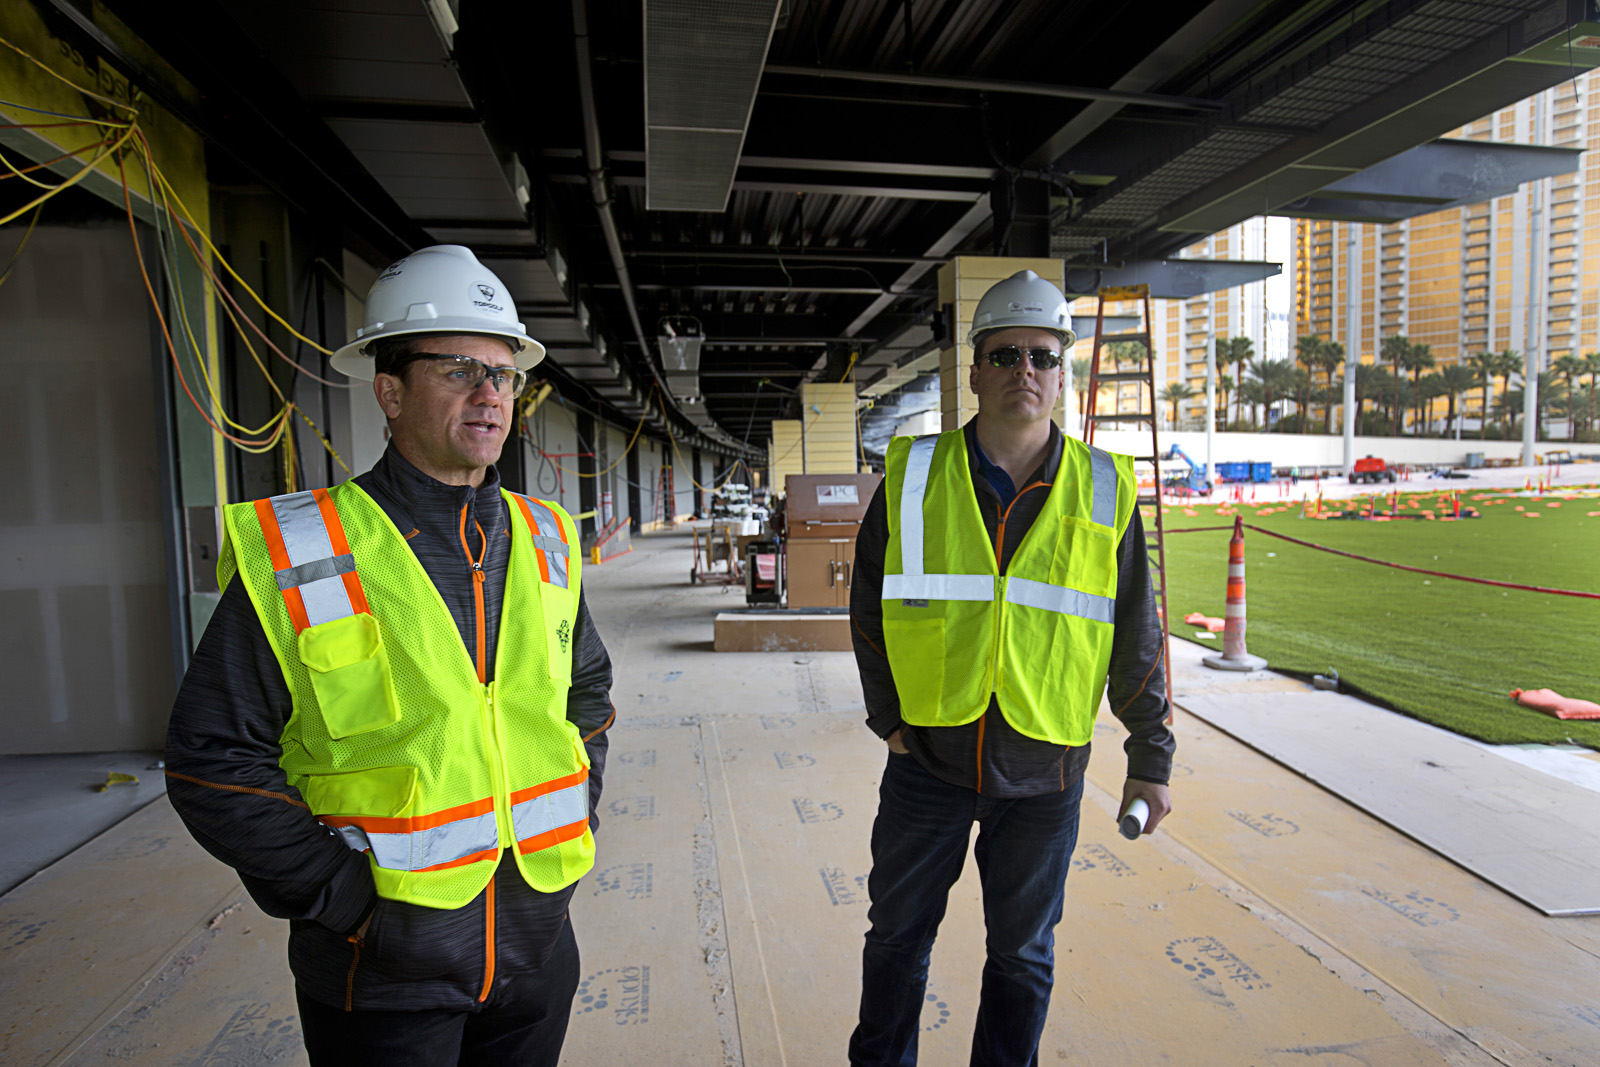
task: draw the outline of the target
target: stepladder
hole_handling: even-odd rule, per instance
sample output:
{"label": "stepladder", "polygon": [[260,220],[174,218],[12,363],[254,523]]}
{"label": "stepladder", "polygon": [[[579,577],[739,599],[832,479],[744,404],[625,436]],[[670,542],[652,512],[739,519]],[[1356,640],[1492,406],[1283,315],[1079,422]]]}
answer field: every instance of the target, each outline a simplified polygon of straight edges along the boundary
{"label": "stepladder", "polygon": [[[1145,539],[1156,605],[1161,623],[1161,658],[1169,703],[1168,723],[1171,719],[1172,677],[1165,554],[1158,402],[1156,382],[1155,329],[1148,285],[1100,288],[1097,297],[1094,343],[1087,390],[1083,431],[1085,443],[1095,446],[1097,428],[1134,431],[1131,435],[1117,434],[1123,443],[1131,436],[1138,444],[1118,443],[1132,455],[1137,486],[1137,508],[1145,518]],[[1107,333],[1108,305],[1116,305],[1124,317],[1131,309],[1138,322],[1134,329]]]}
{"label": "stepladder", "polygon": [[673,480],[673,467],[669,461],[659,468],[656,485],[657,513],[654,517],[661,523],[660,528],[666,530],[674,529],[676,524],[676,504]]}

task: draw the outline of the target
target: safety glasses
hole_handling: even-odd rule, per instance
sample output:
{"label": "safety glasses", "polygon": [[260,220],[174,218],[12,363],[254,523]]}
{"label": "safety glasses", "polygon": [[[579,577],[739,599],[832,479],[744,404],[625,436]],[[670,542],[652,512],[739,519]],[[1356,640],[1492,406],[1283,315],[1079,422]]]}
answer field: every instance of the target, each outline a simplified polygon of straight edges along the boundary
{"label": "safety glasses", "polygon": [[472,394],[487,380],[491,380],[500,400],[517,398],[526,386],[527,374],[516,367],[490,367],[478,360],[463,355],[431,354],[417,357],[416,362],[421,363],[429,380],[452,392]]}
{"label": "safety glasses", "polygon": [[1001,368],[1013,368],[1025,353],[1036,370],[1046,370],[1058,368],[1062,362],[1062,354],[1050,348],[1031,348],[1025,349],[1013,345],[998,347],[981,356],[993,366]]}

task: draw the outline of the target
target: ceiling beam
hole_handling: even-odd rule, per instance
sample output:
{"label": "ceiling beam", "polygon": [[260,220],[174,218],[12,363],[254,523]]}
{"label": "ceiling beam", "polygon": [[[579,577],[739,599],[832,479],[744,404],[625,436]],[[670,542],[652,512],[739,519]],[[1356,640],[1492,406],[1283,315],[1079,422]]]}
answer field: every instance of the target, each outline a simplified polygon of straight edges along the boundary
{"label": "ceiling beam", "polygon": [[1229,106],[1226,102],[1201,98],[1074,86],[940,75],[926,75],[889,71],[868,71],[775,64],[767,64],[763,74],[822,78],[929,88],[1104,102],[1206,113],[1224,112]]}
{"label": "ceiling beam", "polygon": [[[925,257],[931,260],[948,257],[959,244],[970,236],[992,214],[987,195],[973,198],[969,208],[925,251]],[[920,262],[908,267],[890,286],[888,291],[877,296],[843,331],[846,336],[857,334],[869,324],[931,269],[932,263]]]}
{"label": "ceiling beam", "polygon": [[[1137,64],[1111,86],[1113,90],[1137,95],[1168,78],[1193,61],[1196,41],[1216,41],[1224,31],[1259,5],[1259,0],[1215,0],[1203,8],[1178,30],[1154,48]],[[1022,160],[1028,168],[1048,168],[1126,106],[1125,102],[1103,99],[1090,103]]]}

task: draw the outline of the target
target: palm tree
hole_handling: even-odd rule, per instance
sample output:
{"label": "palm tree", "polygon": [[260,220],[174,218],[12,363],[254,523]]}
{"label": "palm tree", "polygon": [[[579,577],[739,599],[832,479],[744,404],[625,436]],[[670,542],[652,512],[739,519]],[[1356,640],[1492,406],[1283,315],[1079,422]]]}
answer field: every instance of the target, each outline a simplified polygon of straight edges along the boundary
{"label": "palm tree", "polygon": [[1385,369],[1375,364],[1363,364],[1356,365],[1356,400],[1355,425],[1359,428],[1361,424],[1362,407],[1368,400],[1380,402],[1394,376]]}
{"label": "palm tree", "polygon": [[1395,400],[1394,409],[1394,420],[1397,425],[1397,431],[1403,428],[1403,421],[1400,417],[1400,405],[1398,391],[1398,381],[1405,363],[1410,342],[1402,335],[1393,335],[1383,339],[1380,344],[1379,360],[1388,362],[1396,380],[1396,387],[1393,394]]}
{"label": "palm tree", "polygon": [[1265,394],[1262,384],[1259,379],[1251,378],[1243,381],[1239,384],[1235,392],[1236,404],[1236,411],[1240,417],[1235,419],[1236,423],[1242,423],[1242,408],[1247,404],[1251,411],[1251,427],[1259,427],[1255,417],[1256,408],[1263,403]]}
{"label": "palm tree", "polygon": [[1587,394],[1588,398],[1588,411],[1587,428],[1592,438],[1595,425],[1595,398],[1597,390],[1596,378],[1600,376],[1600,353],[1592,352],[1585,355],[1585,371],[1589,378]]}
{"label": "palm tree", "polygon": [[[1535,415],[1536,434],[1542,431],[1546,412],[1552,409],[1560,409],[1566,397],[1565,389],[1556,380],[1556,376],[1551,372],[1540,372],[1536,378]],[[1512,427],[1517,417],[1523,413],[1524,388],[1508,389],[1499,397],[1497,405],[1501,414],[1507,419],[1508,427]]]}
{"label": "palm tree", "polygon": [[[1243,372],[1254,357],[1252,340],[1248,337],[1220,338],[1217,343],[1217,360],[1219,367],[1237,366],[1238,370],[1236,380],[1243,381]],[[1236,398],[1235,421],[1239,421],[1242,398]]]}
{"label": "palm tree", "polygon": [[1502,396],[1510,390],[1511,376],[1516,375],[1520,376],[1523,369],[1523,360],[1519,352],[1512,349],[1506,349],[1494,355],[1495,367],[1494,374],[1503,379]]}
{"label": "palm tree", "polygon": [[1444,435],[1448,436],[1456,420],[1458,396],[1478,384],[1479,376],[1473,365],[1469,363],[1458,363],[1448,365],[1431,377],[1437,378],[1449,405]]}
{"label": "palm tree", "polygon": [[[1584,358],[1569,354],[1558,358],[1552,365],[1552,371],[1565,379],[1567,397],[1575,396],[1575,379],[1587,372],[1587,364]],[[1577,438],[1577,426],[1575,414],[1571,411],[1569,406],[1568,419],[1569,439],[1575,442]]]}
{"label": "palm tree", "polygon": [[1319,354],[1319,366],[1326,372],[1328,385],[1324,403],[1324,433],[1331,434],[1332,412],[1336,394],[1334,383],[1334,374],[1343,364],[1345,360],[1344,346],[1336,342],[1325,342],[1321,347]]}
{"label": "palm tree", "polygon": [[1195,390],[1185,382],[1175,381],[1167,384],[1163,389],[1160,397],[1163,401],[1171,403],[1173,407],[1172,424],[1176,429],[1179,418],[1179,404],[1192,398],[1197,395]]}
{"label": "palm tree", "polygon": [[1480,440],[1486,439],[1486,433],[1490,412],[1490,390],[1494,379],[1498,373],[1498,358],[1496,354],[1484,352],[1471,357],[1470,360],[1483,391],[1480,419]]}
{"label": "palm tree", "polygon": [[1295,360],[1307,371],[1306,383],[1299,394],[1298,404],[1300,413],[1300,431],[1305,432],[1305,415],[1307,407],[1307,394],[1310,388],[1310,373],[1321,366],[1321,352],[1326,342],[1316,335],[1306,335],[1298,338],[1296,344]]}
{"label": "palm tree", "polygon": [[[1222,395],[1222,423],[1225,428],[1227,423],[1226,416],[1228,408],[1228,399],[1235,386],[1234,380],[1231,375],[1224,373],[1217,376],[1217,389]],[[1216,413],[1214,410],[1211,415],[1214,424],[1216,420]]]}
{"label": "palm tree", "polygon": [[1292,395],[1297,385],[1294,366],[1289,359],[1261,359],[1253,369],[1254,381],[1260,385],[1260,402],[1264,408],[1263,425],[1271,421],[1271,409],[1278,400]]}

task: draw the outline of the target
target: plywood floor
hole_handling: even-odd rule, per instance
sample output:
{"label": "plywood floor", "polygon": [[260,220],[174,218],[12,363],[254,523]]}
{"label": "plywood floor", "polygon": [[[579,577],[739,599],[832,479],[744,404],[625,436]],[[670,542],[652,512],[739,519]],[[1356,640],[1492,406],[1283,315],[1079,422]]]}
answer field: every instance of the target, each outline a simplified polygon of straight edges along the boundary
{"label": "plywood floor", "polygon": [[[1159,835],[1130,844],[1116,835],[1111,804],[1122,774],[1117,724],[1101,722],[1058,948],[1058,982],[1040,1062],[1114,1067],[1151,1064],[1595,1065],[1600,1055],[1600,918],[1548,918],[1218,730],[1181,715],[1175,813]],[[563,1063],[649,1063],[654,1066],[839,1064],[855,1013],[870,830],[884,749],[865,730],[852,660],[847,653],[714,654],[710,617],[738,594],[687,586],[688,537],[643,537],[632,554],[587,572],[590,604],[617,665],[617,709],[596,870],[581,883],[572,909],[584,970]],[[19,1064],[98,1063],[227,1065],[303,1063],[280,925],[254,909],[233,875],[194,846],[162,799],[0,899],[0,1061]],[[968,864],[935,949],[922,1037],[924,1064],[964,1064],[977,995],[982,934],[975,875]],[[1255,694],[1297,684],[1271,676],[1235,682]]]}

